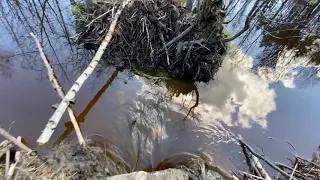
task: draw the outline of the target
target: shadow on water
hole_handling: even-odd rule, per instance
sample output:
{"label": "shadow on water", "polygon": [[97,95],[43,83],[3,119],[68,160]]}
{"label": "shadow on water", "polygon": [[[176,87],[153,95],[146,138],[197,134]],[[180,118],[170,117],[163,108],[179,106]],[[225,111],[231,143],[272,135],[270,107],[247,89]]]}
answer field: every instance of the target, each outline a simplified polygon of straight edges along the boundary
{"label": "shadow on water", "polygon": [[[248,137],[256,136],[259,141],[266,143],[261,134],[265,133],[270,124],[276,126],[280,118],[271,116],[282,106],[275,98],[279,90],[272,87],[273,83],[281,82],[286,88],[293,88],[299,85],[298,80],[319,79],[319,45],[319,13],[320,9],[319,2],[306,4],[305,1],[278,0],[263,1],[235,0],[226,2],[227,9],[226,29],[232,29],[232,33],[241,31],[246,15],[251,12],[250,25],[234,43],[230,43],[223,64],[214,80],[206,84],[168,79],[151,79],[116,70],[111,75],[109,79],[104,78],[108,71],[103,61],[89,82],[100,88],[96,94],[86,86],[77,99],[78,103],[74,107],[79,113],[77,120],[84,132],[100,134],[91,136],[93,143],[105,149],[107,156],[120,164],[124,172],[139,170],[154,171],[185,164],[192,158],[200,158],[222,164],[228,168],[234,168],[228,158],[242,150],[233,143],[238,136],[251,128],[258,131]],[[63,85],[67,89],[87,65],[92,53],[83,49],[82,45],[72,43],[72,38],[75,33],[74,20],[70,1],[37,1],[32,0],[14,1],[6,0],[1,2],[1,37],[4,41],[0,45],[0,66],[1,82],[3,77],[14,77],[21,80],[20,84],[11,87],[9,80],[7,92],[11,91],[26,97],[37,89],[41,90],[44,98],[40,101],[27,98],[12,98],[16,104],[9,106],[1,99],[1,107],[13,107],[32,102],[37,109],[32,114],[30,109],[22,111],[25,123],[33,122],[32,131],[40,132],[51,112],[41,107],[48,107],[57,100],[49,84],[22,83],[28,79],[44,79],[46,73],[29,33],[34,32],[38,35]],[[54,145],[64,142],[72,135],[73,127],[68,118],[63,127],[58,127]],[[29,141],[34,140],[36,135],[30,133],[25,135]],[[2,112],[10,118],[17,118],[14,113]],[[16,126],[18,130],[23,131],[19,121]],[[299,95],[291,95],[292,100]],[[122,77],[125,83],[119,83]]]}
{"label": "shadow on water", "polygon": [[[77,116],[76,117],[78,124],[85,122],[86,117],[90,111],[95,105],[103,94],[108,88],[116,78],[119,72],[119,70],[115,70],[114,72],[106,83],[98,92],[88,104],[84,110]],[[54,144],[57,145],[58,145],[64,140],[73,132],[74,128],[70,120],[64,124],[66,128],[66,129],[63,133]]]}

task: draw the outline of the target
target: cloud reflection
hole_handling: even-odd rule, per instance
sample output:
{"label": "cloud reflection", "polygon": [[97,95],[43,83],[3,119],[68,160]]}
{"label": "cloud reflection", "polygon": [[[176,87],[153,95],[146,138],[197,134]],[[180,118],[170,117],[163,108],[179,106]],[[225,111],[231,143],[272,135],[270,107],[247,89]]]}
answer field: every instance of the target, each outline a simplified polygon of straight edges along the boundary
{"label": "cloud reflection", "polygon": [[[244,128],[249,128],[254,124],[260,125],[263,128],[267,128],[267,115],[276,109],[275,97],[276,97],[275,91],[269,87],[269,83],[260,78],[259,76],[251,72],[252,64],[253,61],[251,57],[244,55],[241,50],[233,46],[228,51],[222,66],[219,71],[215,80],[201,88],[199,88],[200,98],[199,106],[195,110],[199,115],[200,124],[213,124],[217,122],[222,121],[229,126],[241,126]],[[191,101],[196,101],[190,94],[186,96],[180,96],[173,99],[172,109],[178,112],[181,112],[182,101],[188,101],[186,104]]]}

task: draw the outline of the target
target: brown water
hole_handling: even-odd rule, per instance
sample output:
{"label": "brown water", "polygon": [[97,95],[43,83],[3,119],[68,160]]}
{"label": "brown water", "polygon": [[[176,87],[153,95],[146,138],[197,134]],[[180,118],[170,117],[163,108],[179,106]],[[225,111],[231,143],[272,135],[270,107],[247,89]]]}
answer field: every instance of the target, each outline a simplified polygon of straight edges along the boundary
{"label": "brown water", "polygon": [[[318,68],[320,43],[319,36],[319,21],[311,21],[298,32],[285,32],[283,27],[277,27],[271,23],[255,22],[258,29],[250,28],[247,32],[230,44],[222,66],[214,80],[207,84],[181,82],[177,80],[155,81],[138,76],[126,71],[118,71],[101,63],[95,72],[85,84],[77,95],[73,108],[85,137],[102,137],[108,148],[113,149],[132,167],[139,158],[138,169],[154,166],[167,158],[173,157],[178,162],[195,154],[202,155],[227,168],[234,168],[233,159],[241,166],[242,161],[241,149],[236,143],[236,138],[241,136],[254,146],[259,148],[272,159],[282,161],[296,153],[302,156],[310,157],[319,144],[320,111],[318,109],[320,87],[317,83],[319,77]],[[15,136],[21,135],[30,146],[35,146],[37,139],[54,110],[50,106],[61,101],[49,82],[34,42],[28,34],[32,31],[38,34],[39,39],[43,38],[46,53],[54,65],[57,75],[65,90],[69,89],[74,81],[86,66],[92,54],[69,43],[64,36],[75,36],[74,23],[70,2],[66,1],[61,2],[55,1],[47,6],[47,17],[43,21],[43,28],[37,17],[36,8],[41,12],[39,4],[25,0],[19,9],[16,4],[12,8],[9,0],[1,2],[2,12],[0,31],[0,73],[0,124],[7,129],[11,126],[10,131]],[[75,135],[68,117],[64,115],[51,140],[51,144],[57,144],[66,139],[74,139]],[[239,13],[233,23],[226,25],[226,32],[236,33],[243,25],[244,16]],[[239,4],[228,16],[229,20],[240,11],[247,15],[254,4],[246,2],[244,11]],[[291,148],[284,140],[290,141],[296,149]],[[301,14],[292,19],[298,21]],[[281,140],[271,140],[267,137],[273,137]],[[284,5],[288,9],[294,5]],[[268,16],[265,11],[264,16]]]}

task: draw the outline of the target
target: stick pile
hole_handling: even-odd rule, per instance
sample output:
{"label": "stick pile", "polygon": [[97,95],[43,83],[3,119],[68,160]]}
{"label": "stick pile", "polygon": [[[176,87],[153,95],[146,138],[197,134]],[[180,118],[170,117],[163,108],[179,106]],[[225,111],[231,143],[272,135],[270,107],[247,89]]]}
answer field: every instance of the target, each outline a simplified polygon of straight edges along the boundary
{"label": "stick pile", "polygon": [[[156,0],[135,0],[132,4],[124,9],[118,23],[114,36],[102,59],[109,64],[117,67],[134,69],[141,68],[147,71],[161,70],[167,72],[173,77],[178,78],[207,82],[212,79],[220,66],[222,61],[221,56],[225,50],[225,44],[223,43],[222,22],[225,13],[221,10],[223,4],[221,0],[206,1],[201,1],[198,7],[190,8],[182,6],[180,1],[168,0],[170,1]],[[104,1],[93,8],[93,13],[88,13],[84,10],[78,15],[77,30],[79,34],[75,41],[83,44],[88,50],[96,50],[103,39],[105,31],[109,26],[114,12],[112,8],[118,4],[114,2]]]}

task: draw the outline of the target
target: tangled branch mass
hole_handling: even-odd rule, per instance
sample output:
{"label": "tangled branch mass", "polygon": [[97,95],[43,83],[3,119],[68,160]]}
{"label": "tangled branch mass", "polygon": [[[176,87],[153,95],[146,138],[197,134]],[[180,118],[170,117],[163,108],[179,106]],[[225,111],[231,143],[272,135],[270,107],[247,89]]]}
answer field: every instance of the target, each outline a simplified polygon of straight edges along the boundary
{"label": "tangled branch mass", "polygon": [[[122,13],[117,25],[113,38],[106,50],[103,56],[103,61],[108,64],[119,68],[140,69],[144,71],[163,71],[175,78],[207,82],[212,79],[220,66],[222,62],[222,54],[226,51],[226,47],[223,41],[224,37],[222,32],[223,28],[222,23],[224,15],[222,8],[223,4],[221,0],[209,1],[201,3],[200,7],[194,4],[183,6],[181,2],[174,1],[152,0],[136,0],[126,7]],[[77,29],[79,36],[77,41],[89,50],[97,50],[105,34],[106,30],[110,25],[116,8],[121,3],[104,1],[94,5],[91,12],[82,11],[78,14]]]}

